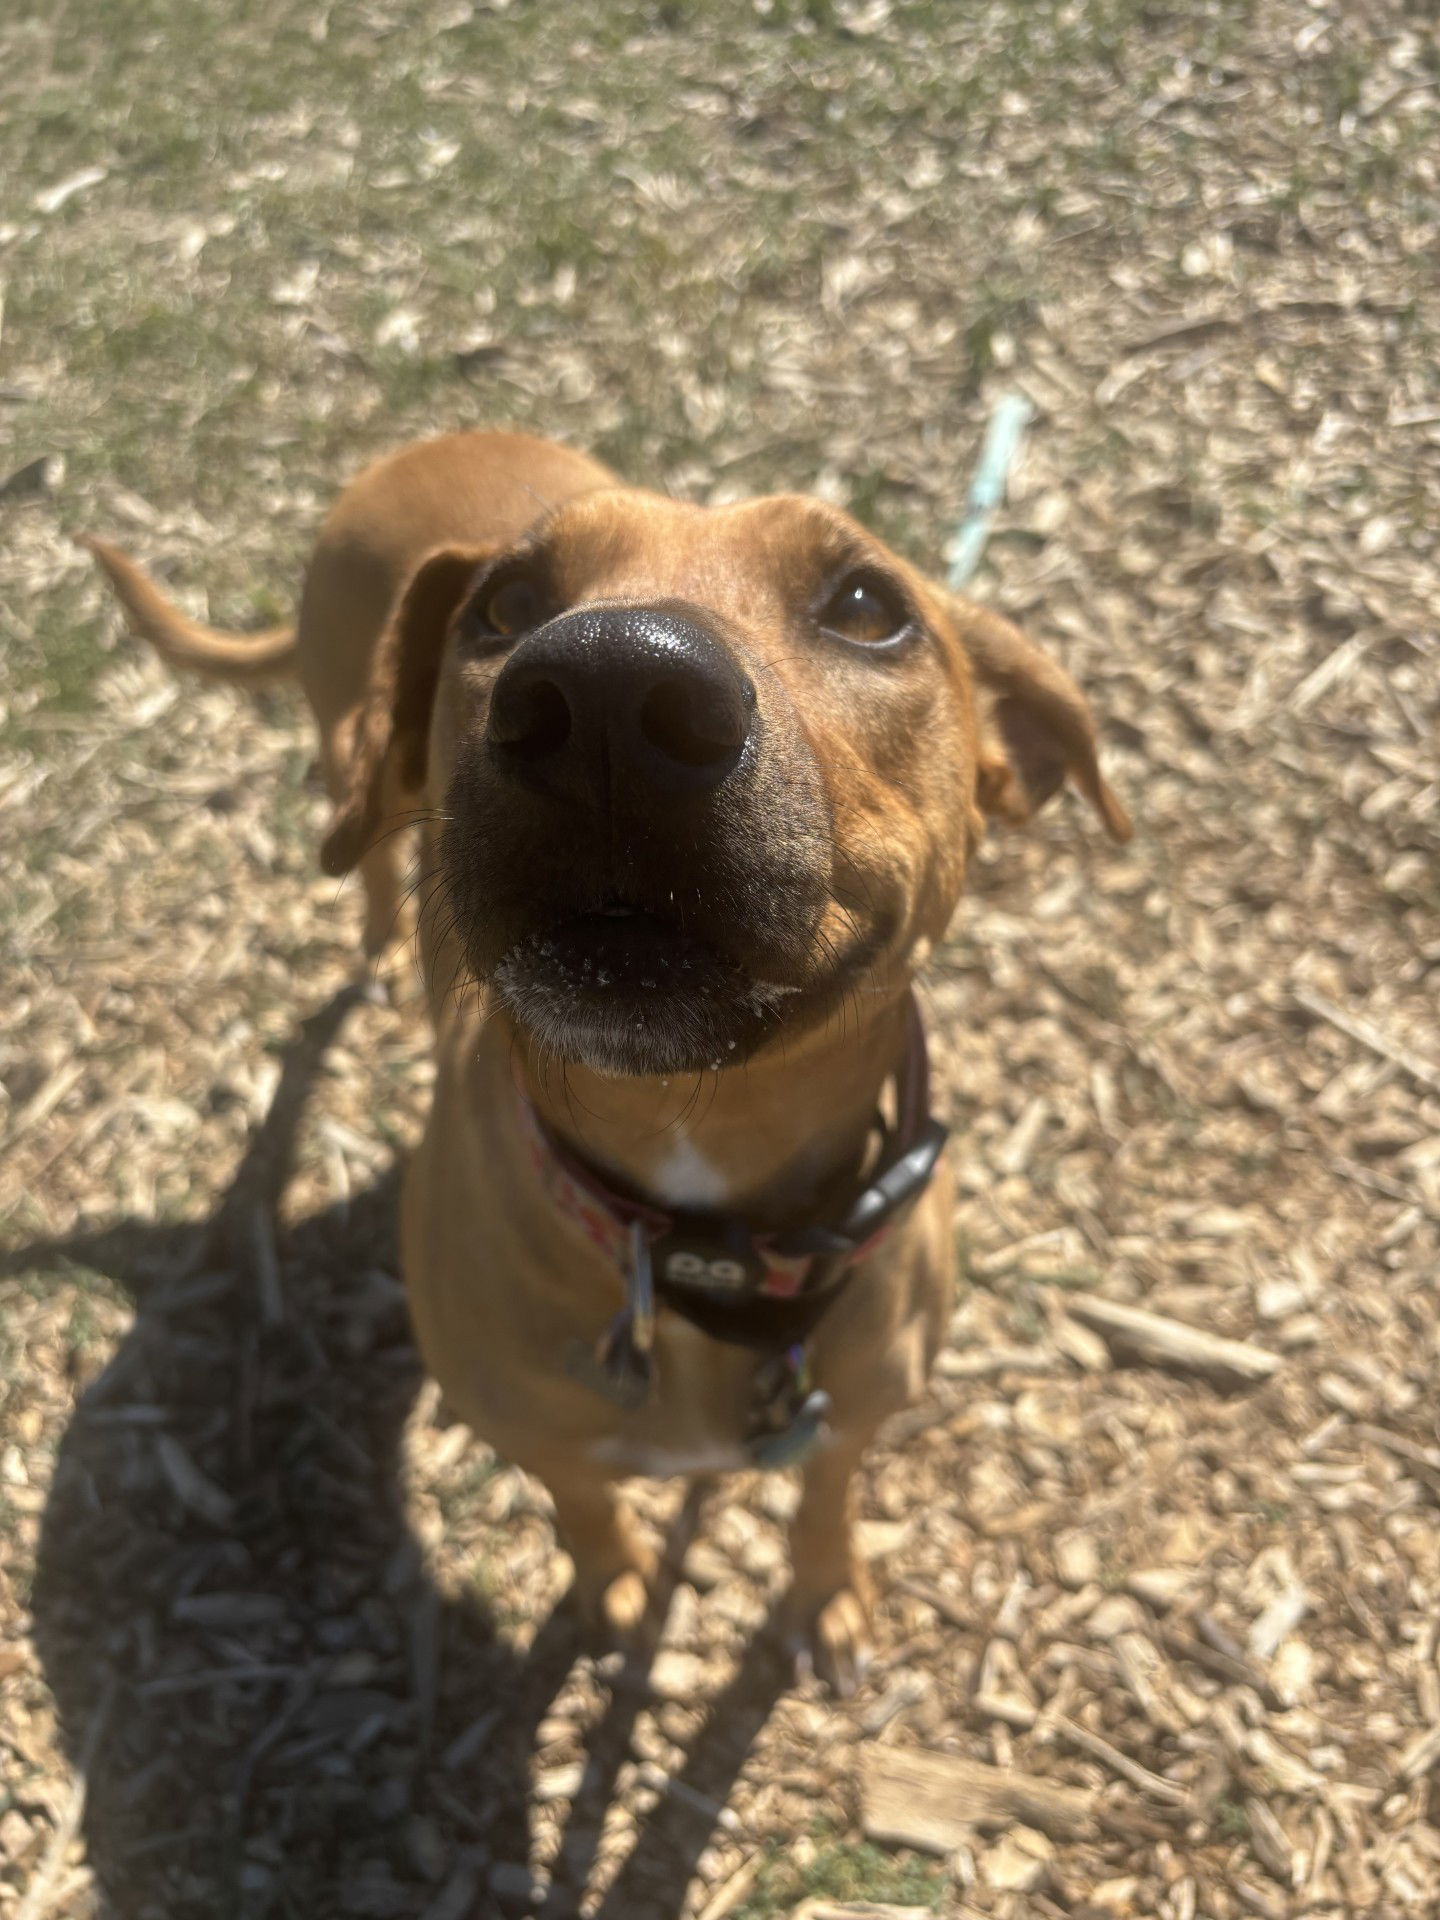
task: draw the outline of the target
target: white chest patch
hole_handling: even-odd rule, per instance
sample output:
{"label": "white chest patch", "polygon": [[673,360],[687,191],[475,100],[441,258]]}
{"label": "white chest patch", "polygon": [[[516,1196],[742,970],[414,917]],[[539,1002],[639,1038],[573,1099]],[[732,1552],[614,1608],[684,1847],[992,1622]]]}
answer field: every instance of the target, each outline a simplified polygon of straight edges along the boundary
{"label": "white chest patch", "polygon": [[714,1209],[723,1205],[729,1194],[729,1186],[723,1174],[681,1134],[652,1177],[656,1197],[669,1207],[685,1209]]}

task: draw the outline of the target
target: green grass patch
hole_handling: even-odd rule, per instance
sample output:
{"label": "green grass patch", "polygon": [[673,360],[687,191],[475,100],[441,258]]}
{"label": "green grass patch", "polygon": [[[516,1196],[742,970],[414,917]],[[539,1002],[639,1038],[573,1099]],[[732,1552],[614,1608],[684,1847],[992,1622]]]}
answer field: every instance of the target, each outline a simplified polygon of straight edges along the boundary
{"label": "green grass patch", "polygon": [[772,1846],[746,1901],[736,1909],[734,1920],[772,1920],[807,1899],[825,1898],[840,1902],[868,1901],[936,1910],[948,1878],[942,1863],[908,1854],[893,1855],[869,1843],[840,1840],[831,1829],[821,1826],[788,1847]]}

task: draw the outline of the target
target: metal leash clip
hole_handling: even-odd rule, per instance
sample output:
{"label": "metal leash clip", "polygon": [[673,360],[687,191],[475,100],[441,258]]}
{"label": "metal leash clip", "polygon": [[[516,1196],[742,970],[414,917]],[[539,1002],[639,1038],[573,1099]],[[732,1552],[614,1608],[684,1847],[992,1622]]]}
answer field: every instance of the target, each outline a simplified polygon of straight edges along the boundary
{"label": "metal leash clip", "polygon": [[593,1349],[578,1341],[567,1356],[570,1375],[627,1411],[637,1411],[649,1398],[655,1381],[653,1356],[655,1317],[652,1256],[648,1229],[639,1218],[631,1223],[630,1257],[627,1266],[625,1303]]}
{"label": "metal leash clip", "polygon": [[768,1470],[801,1465],[828,1437],[827,1421],[833,1404],[826,1391],[811,1388],[808,1354],[803,1344],[798,1344],[763,1367],[757,1382],[759,1402],[744,1451],[755,1467]]}

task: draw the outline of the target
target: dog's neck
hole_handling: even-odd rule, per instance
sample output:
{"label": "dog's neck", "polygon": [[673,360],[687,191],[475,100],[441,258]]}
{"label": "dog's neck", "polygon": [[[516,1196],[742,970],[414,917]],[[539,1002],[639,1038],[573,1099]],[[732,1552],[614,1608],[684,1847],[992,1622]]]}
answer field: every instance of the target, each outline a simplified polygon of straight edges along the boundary
{"label": "dog's neck", "polygon": [[823,1202],[852,1179],[861,1164],[885,1083],[899,1070],[906,1048],[908,1009],[903,996],[856,1027],[854,1015],[786,1043],[775,1042],[744,1066],[702,1076],[611,1078],[580,1067],[541,1065],[522,1036],[516,1035],[522,1083],[544,1124],[578,1155],[661,1208],[742,1213],[762,1225],[781,1224]]}

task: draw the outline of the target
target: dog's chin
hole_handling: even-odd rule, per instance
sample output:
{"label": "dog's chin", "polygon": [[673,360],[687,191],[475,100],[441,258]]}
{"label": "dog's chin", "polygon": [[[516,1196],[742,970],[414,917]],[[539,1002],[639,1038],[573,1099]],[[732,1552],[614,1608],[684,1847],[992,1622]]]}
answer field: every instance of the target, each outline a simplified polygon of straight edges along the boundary
{"label": "dog's chin", "polygon": [[739,965],[663,920],[642,913],[582,914],[514,943],[490,973],[493,989],[519,1028],[550,1056],[610,1076],[671,1075],[717,1070],[740,1064],[780,1027],[786,1004],[798,989],[756,980]]}

